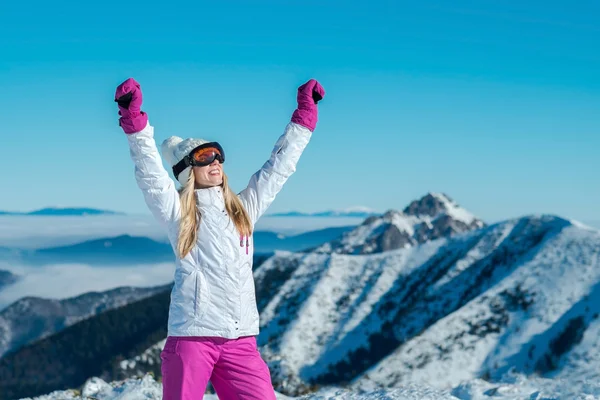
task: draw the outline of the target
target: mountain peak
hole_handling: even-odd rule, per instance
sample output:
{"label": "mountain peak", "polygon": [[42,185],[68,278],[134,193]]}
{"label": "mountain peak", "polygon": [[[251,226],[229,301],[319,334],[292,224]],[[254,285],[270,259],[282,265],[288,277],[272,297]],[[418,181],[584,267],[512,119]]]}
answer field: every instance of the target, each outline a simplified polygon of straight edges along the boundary
{"label": "mountain peak", "polygon": [[421,198],[410,203],[403,211],[404,214],[416,217],[430,217],[434,218],[442,215],[446,215],[453,219],[464,223],[467,225],[476,225],[479,227],[483,226],[483,223],[478,223],[478,219],[447,195],[443,193],[430,192]]}
{"label": "mountain peak", "polygon": [[392,209],[379,216],[372,216],[364,220],[362,224],[354,230],[345,234],[341,239],[321,246],[317,251],[322,252],[331,252],[351,254],[365,254],[381,252],[412,246],[441,238],[447,238],[451,236],[483,227],[484,223],[459,205],[447,195],[440,193],[428,193],[421,198],[412,202],[402,211]]}
{"label": "mountain peak", "polygon": [[459,206],[448,196],[441,193],[428,193],[420,199],[411,202],[403,211],[403,214],[417,216],[428,216],[433,217],[449,211],[452,206]]}

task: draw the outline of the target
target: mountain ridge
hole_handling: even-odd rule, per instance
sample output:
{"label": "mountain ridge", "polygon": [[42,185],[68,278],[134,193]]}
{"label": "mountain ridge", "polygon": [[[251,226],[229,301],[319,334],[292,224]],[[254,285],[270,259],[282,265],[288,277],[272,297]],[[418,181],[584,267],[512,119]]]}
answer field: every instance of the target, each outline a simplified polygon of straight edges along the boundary
{"label": "mountain ridge", "polygon": [[[520,336],[511,330],[523,325],[521,315],[539,309],[543,316],[548,295],[533,283],[544,268],[552,268],[551,276],[556,280],[569,271],[578,269],[593,282],[600,281],[598,254],[600,247],[600,231],[582,227],[560,217],[541,215],[509,220],[448,238],[437,239],[421,245],[368,255],[326,254],[303,256],[281,254],[267,261],[257,272],[258,288],[271,269],[289,262],[297,264],[263,307],[259,340],[262,352],[272,369],[274,381],[288,388],[290,394],[301,393],[307,385],[324,385],[342,382],[371,380],[385,386],[427,379],[451,386],[459,380],[505,372],[501,367],[515,363],[500,363],[491,345],[503,333],[515,338]],[[562,340],[568,350],[560,354],[548,344],[537,353],[537,359],[554,358],[552,365],[560,365],[560,361],[576,344],[577,335],[558,339],[565,332],[565,327],[551,331],[544,343]],[[576,297],[570,290],[582,297],[587,290],[587,282],[578,282],[578,276],[571,276],[564,294],[553,301],[566,310]],[[588,329],[594,313],[600,312],[600,306],[586,301],[590,316],[582,329]],[[481,370],[476,367],[487,353],[477,346],[490,348],[489,359]],[[521,346],[506,345],[506,352],[520,351]],[[529,372],[536,370],[521,362],[517,367]],[[557,285],[552,279],[537,286]],[[545,317],[552,321],[558,314]]]}
{"label": "mountain ridge", "polygon": [[124,286],[101,292],[88,292],[74,297],[63,299],[50,299],[31,296],[23,297],[0,311],[0,357],[9,352],[51,335],[83,320],[92,317],[101,313],[150,296],[157,293],[170,289],[171,284],[153,287],[141,288]]}
{"label": "mountain ridge", "polygon": [[346,233],[338,240],[327,243],[315,249],[315,251],[324,253],[359,254],[367,254],[378,253],[405,247],[410,247],[443,237],[447,237],[487,226],[485,223],[460,206],[447,195],[438,193],[429,193],[419,199],[411,202],[403,211],[391,209],[380,216],[372,216],[366,219],[354,230]]}
{"label": "mountain ridge", "polygon": [[368,207],[358,206],[356,207],[352,207],[340,210],[328,210],[316,212],[310,212],[292,211],[267,214],[266,217],[347,217],[366,218],[375,215],[379,215],[382,214]]}
{"label": "mountain ridge", "polygon": [[0,210],[0,215],[30,216],[77,216],[100,215],[126,215],[125,213],[116,211],[92,208],[80,207],[67,207],[63,208],[59,207],[47,207],[45,208],[39,209],[27,212],[9,211]]}

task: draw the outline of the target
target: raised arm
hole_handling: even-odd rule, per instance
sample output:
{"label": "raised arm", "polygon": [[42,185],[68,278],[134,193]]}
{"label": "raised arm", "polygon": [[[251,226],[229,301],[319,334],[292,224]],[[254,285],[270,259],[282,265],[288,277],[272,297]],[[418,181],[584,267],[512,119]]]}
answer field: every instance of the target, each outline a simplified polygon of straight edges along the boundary
{"label": "raised arm", "polygon": [[298,107],[294,112],[290,122],[286,127],[284,133],[280,136],[275,145],[268,161],[251,177],[248,185],[239,195],[248,213],[253,224],[263,215],[290,176],[295,172],[297,164],[302,153],[306,147],[316,126],[318,116],[317,103],[326,95],[323,88],[316,80],[312,79],[298,88]]}
{"label": "raised arm", "polygon": [[130,150],[130,154],[135,166],[135,176],[137,183],[143,194],[146,204],[157,220],[168,226],[179,219],[180,211],[179,195],[172,180],[163,166],[154,138],[154,129],[148,122],[148,115],[141,110],[142,94],[140,86],[134,79],[130,78],[117,87],[115,99],[119,106],[120,126],[127,135]]}

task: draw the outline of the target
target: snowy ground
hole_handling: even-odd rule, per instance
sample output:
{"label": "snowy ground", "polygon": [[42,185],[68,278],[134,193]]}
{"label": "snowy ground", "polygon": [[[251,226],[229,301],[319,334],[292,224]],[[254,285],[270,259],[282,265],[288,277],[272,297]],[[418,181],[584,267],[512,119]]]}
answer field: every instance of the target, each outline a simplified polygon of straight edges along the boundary
{"label": "snowy ground", "polygon": [[[491,383],[480,380],[475,380],[461,384],[448,392],[417,385],[407,385],[399,388],[389,389],[363,387],[352,391],[340,388],[327,388],[313,394],[295,398],[277,394],[277,400],[348,400],[352,399],[361,400],[478,400],[490,399],[499,400],[515,399],[532,400],[557,400],[561,399],[584,400],[600,399],[600,382],[594,381],[575,381],[536,379],[530,379],[517,375],[508,374],[501,383]],[[79,400],[91,398],[98,400],[145,400],[162,398],[162,389],[161,384],[155,381],[149,374],[142,379],[133,379],[109,384],[97,378],[89,379],[80,392],[74,390],[60,391],[34,398],[38,400]],[[218,400],[217,395],[205,395],[203,400]]]}

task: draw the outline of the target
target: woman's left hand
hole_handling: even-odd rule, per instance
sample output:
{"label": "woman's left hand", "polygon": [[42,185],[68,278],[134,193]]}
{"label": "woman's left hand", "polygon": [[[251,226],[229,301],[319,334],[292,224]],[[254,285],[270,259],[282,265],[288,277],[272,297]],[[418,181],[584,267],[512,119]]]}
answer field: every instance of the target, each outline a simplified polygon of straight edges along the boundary
{"label": "woman's left hand", "polygon": [[310,80],[298,88],[297,98],[298,106],[294,112],[292,118],[292,122],[302,125],[312,131],[315,129],[318,119],[318,110],[317,103],[323,99],[325,95],[325,91],[321,84],[316,79],[310,79]]}

